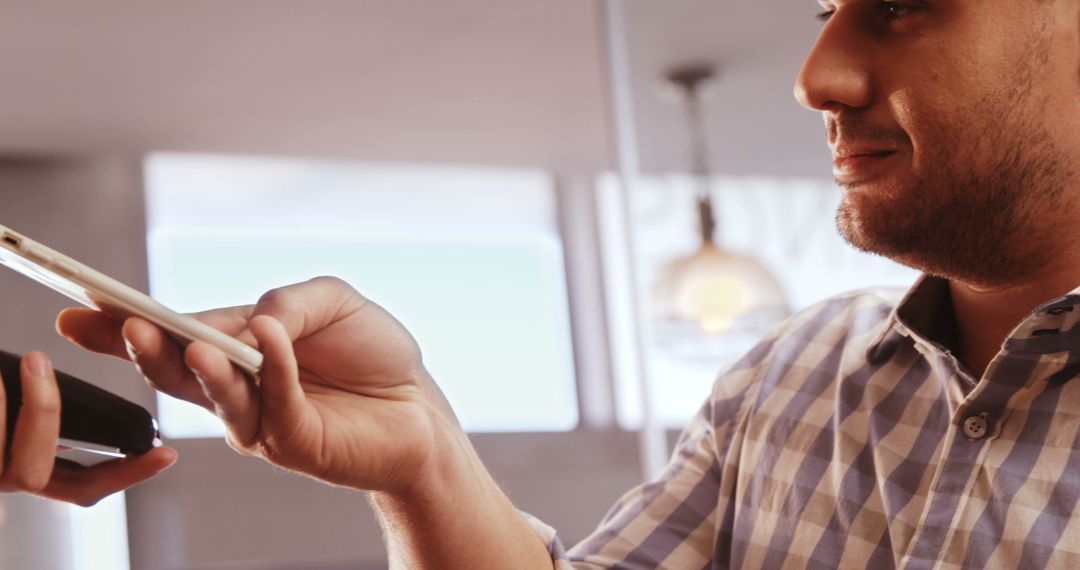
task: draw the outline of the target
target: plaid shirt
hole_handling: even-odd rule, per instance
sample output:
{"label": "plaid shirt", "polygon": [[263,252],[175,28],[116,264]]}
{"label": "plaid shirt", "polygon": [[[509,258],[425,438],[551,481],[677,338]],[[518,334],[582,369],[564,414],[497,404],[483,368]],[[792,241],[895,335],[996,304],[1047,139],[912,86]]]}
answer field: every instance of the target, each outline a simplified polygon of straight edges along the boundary
{"label": "plaid shirt", "polygon": [[943,315],[951,314],[945,281],[923,277],[897,306],[898,294],[867,290],[826,301],[789,320],[719,378],[709,400],[682,434],[671,461],[658,480],[640,486],[623,496],[592,535],[567,553],[548,526],[530,519],[548,543],[558,568],[908,568],[1075,568],[1080,566],[1080,515],[1073,516],[1080,493],[1080,380],[1073,380],[1080,372],[1080,289],[1038,308],[1014,329],[980,380],[971,376],[939,341]]}

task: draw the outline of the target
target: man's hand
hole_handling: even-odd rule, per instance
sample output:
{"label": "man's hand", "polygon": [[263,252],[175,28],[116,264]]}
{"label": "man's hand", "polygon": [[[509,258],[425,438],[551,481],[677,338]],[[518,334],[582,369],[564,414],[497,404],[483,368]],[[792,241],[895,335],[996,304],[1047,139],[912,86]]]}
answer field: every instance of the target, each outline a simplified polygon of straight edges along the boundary
{"label": "man's hand", "polygon": [[155,325],[134,317],[121,324],[96,311],[68,309],[57,319],[60,333],[87,349],[132,360],[155,388],[209,409],[226,423],[229,445],[241,453],[263,457],[267,461],[332,483],[361,489],[406,492],[434,470],[435,450],[461,432],[450,409],[422,365],[420,350],[411,336],[392,316],[338,279],[322,278],[269,292],[254,305],[204,312],[196,317],[262,350],[265,359],[259,380],[250,379],[233,367],[220,350],[204,342],[194,342],[183,351]]}
{"label": "man's hand", "polygon": [[[156,448],[145,454],[111,461],[86,468],[55,459],[60,427],[61,399],[54,372],[48,359],[42,352],[32,352],[23,357],[20,370],[22,391],[22,400],[10,447],[5,453],[0,453],[0,492],[26,492],[44,497],[86,506],[93,505],[106,496],[134,485],[152,477],[172,464],[176,458],[175,452],[168,448]],[[0,442],[6,441],[6,401],[2,382],[0,382]]]}
{"label": "man's hand", "polygon": [[529,528],[484,468],[442,394],[424,368],[416,341],[392,316],[336,278],[319,278],[269,292],[253,306],[220,309],[195,315],[199,319],[261,350],[265,362],[257,380],[242,375],[216,347],[197,341],[182,350],[156,326],[135,317],[120,323],[97,311],[70,308],[59,315],[58,330],[69,339],[90,350],[132,360],[154,388],[208,408],[225,422],[231,448],[334,484],[374,491],[372,498],[386,533],[393,568],[551,568],[551,560],[537,534]]}

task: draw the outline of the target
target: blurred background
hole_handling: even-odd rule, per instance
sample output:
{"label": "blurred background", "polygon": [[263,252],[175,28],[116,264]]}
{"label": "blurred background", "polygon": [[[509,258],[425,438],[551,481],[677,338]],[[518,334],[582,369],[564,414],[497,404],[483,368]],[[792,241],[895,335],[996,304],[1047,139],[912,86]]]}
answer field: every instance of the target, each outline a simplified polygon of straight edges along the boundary
{"label": "blurred background", "polygon": [[[820,116],[800,108],[792,98],[792,82],[819,29],[816,3],[773,0],[627,0],[285,1],[34,1],[0,3],[0,222],[143,290],[180,311],[251,302],[269,288],[328,274],[339,276],[398,316],[420,341],[426,359],[487,464],[518,506],[555,526],[568,545],[586,536],[620,494],[657,471],[680,428],[702,404],[718,375],[781,318],[835,293],[866,286],[907,286],[914,272],[845,246],[832,225],[838,198]],[[379,531],[363,494],[325,486],[231,453],[221,438],[221,426],[206,412],[156,397],[127,366],[71,347],[54,334],[51,322],[68,300],[8,270],[0,271],[0,347],[19,352],[45,348],[57,366],[153,410],[181,462],[149,483],[86,510],[21,496],[0,496],[0,569],[373,569],[387,566]]]}

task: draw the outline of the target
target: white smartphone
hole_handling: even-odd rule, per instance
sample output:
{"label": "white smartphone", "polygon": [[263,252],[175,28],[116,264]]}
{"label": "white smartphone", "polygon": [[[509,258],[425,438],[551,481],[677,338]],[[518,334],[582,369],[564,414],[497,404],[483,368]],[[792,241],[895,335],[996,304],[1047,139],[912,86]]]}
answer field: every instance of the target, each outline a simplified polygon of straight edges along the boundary
{"label": "white smartphone", "polygon": [[221,349],[232,363],[252,377],[257,377],[262,366],[263,356],[258,350],[192,317],[175,312],[142,293],[79,262],[0,224],[0,263],[57,291],[86,306],[100,310],[121,320],[131,316],[139,316],[161,327],[183,345],[195,340],[207,342]]}

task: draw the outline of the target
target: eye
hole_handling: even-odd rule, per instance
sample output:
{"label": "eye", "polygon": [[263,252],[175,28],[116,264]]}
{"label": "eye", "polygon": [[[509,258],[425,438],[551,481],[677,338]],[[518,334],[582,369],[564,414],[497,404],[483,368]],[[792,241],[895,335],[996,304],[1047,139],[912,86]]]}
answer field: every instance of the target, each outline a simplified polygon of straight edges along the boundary
{"label": "eye", "polygon": [[884,12],[884,17],[885,21],[890,22],[897,20],[907,15],[911,12],[910,6],[898,2],[886,0],[879,4]]}
{"label": "eye", "polygon": [[815,18],[822,22],[827,22],[831,18],[834,13],[833,9],[816,14]]}

